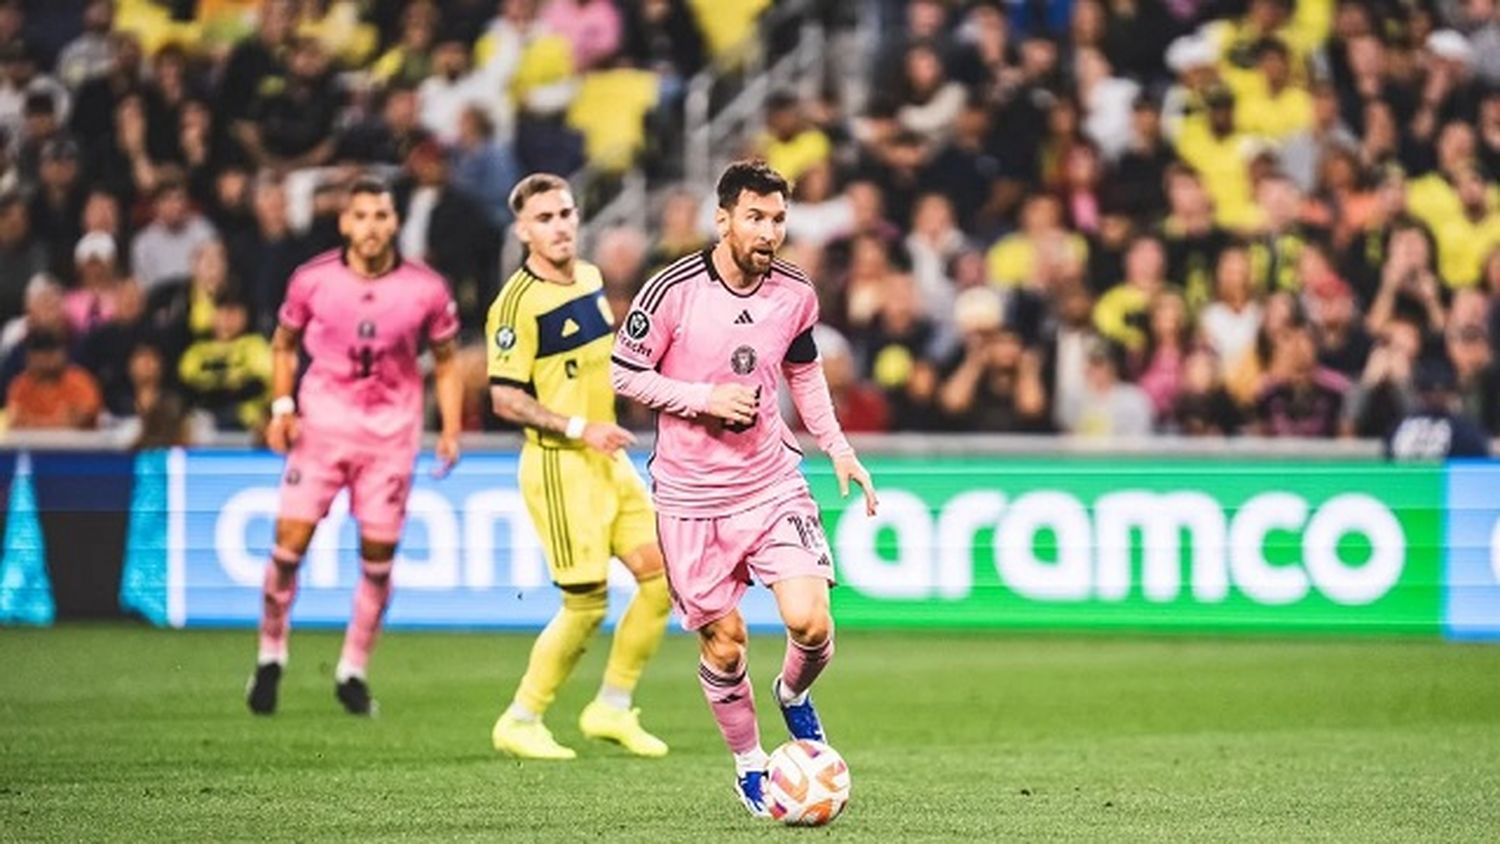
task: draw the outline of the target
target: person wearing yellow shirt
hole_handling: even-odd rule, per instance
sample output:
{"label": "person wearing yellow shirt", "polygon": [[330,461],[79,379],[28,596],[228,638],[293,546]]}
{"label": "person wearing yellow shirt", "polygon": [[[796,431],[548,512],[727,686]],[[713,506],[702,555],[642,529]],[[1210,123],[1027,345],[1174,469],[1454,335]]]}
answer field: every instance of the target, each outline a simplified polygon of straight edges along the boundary
{"label": "person wearing yellow shirt", "polygon": [[1205,97],[1209,113],[1207,124],[1186,123],[1177,139],[1177,154],[1190,166],[1199,173],[1208,192],[1214,201],[1216,222],[1227,230],[1242,231],[1256,228],[1260,221],[1260,214],[1252,199],[1249,161],[1254,146],[1249,136],[1235,130],[1234,94],[1225,87],[1216,87],[1209,90]]}
{"label": "person wearing yellow shirt", "polygon": [[1483,264],[1487,256],[1500,245],[1500,209],[1482,175],[1476,168],[1469,166],[1460,171],[1455,187],[1461,210],[1458,214],[1446,217],[1432,228],[1438,247],[1438,265],[1441,276],[1450,289],[1472,288],[1480,282]]}
{"label": "person wearing yellow shirt", "polygon": [[220,300],[216,310],[213,336],[194,343],[187,348],[179,363],[179,378],[197,406],[211,411],[219,428],[231,430],[254,429],[264,422],[269,405],[268,392],[271,376],[271,347],[262,335],[247,332],[248,312],[245,302],[225,295]]}
{"label": "person wearing yellow shirt", "polygon": [[1286,44],[1294,61],[1293,70],[1299,82],[1304,80],[1303,63],[1323,46],[1332,27],[1334,0],[1250,0],[1245,15],[1237,20],[1225,20],[1204,27],[1204,35],[1219,52],[1221,78],[1237,94],[1242,94],[1257,82],[1256,47],[1264,38],[1274,36]]}
{"label": "person wearing yellow shirt", "polygon": [[986,256],[987,273],[991,283],[1004,287],[1037,287],[1050,288],[1050,283],[1062,277],[1079,274],[1088,260],[1088,243],[1083,237],[1062,227],[1062,209],[1058,200],[1049,194],[1038,194],[1028,198],[1021,212],[1021,229],[1002,238],[991,247]]}
{"label": "person wearing yellow shirt", "polygon": [[832,153],[832,144],[823,132],[807,124],[802,114],[800,100],[792,93],[778,92],[769,97],[767,103],[767,130],[760,139],[758,145],[766,163],[793,183],[809,170],[828,161]]}
{"label": "person wearing yellow shirt", "polygon": [[1138,235],[1132,242],[1124,258],[1125,280],[1108,290],[1095,304],[1093,318],[1095,327],[1102,336],[1120,345],[1130,352],[1137,352],[1143,349],[1147,340],[1146,321],[1148,308],[1157,295],[1165,289],[1166,256],[1161,241],[1154,235]]}
{"label": "person wearing yellow shirt", "polygon": [[[1465,212],[1456,186],[1461,176],[1476,165],[1477,143],[1473,126],[1454,120],[1442,127],[1436,142],[1437,170],[1410,181],[1407,186],[1407,210],[1435,233],[1461,221]],[[1490,184],[1486,189],[1486,199],[1491,208],[1500,203],[1500,188]]]}
{"label": "person wearing yellow shirt", "polygon": [[1236,106],[1236,123],[1240,131],[1276,142],[1311,129],[1314,121],[1313,97],[1305,88],[1292,84],[1290,51],[1284,43],[1275,38],[1266,38],[1258,45],[1257,60],[1261,80],[1241,93]]}
{"label": "person wearing yellow shirt", "polygon": [[416,86],[432,73],[432,52],[437,38],[440,14],[437,6],[430,2],[416,2],[407,7],[402,15],[400,39],[376,60],[371,68],[371,77],[379,84],[405,84]]}

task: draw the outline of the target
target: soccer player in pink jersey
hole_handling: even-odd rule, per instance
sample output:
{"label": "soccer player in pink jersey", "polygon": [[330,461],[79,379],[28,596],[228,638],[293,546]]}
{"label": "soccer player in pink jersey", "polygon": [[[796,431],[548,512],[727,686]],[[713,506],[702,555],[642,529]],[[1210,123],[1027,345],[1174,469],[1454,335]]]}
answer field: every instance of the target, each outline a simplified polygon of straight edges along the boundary
{"label": "soccer player in pink jersey", "polygon": [[[423,426],[423,376],[417,361],[424,345],[432,350],[442,430],[436,449],[441,474],[458,460],[462,389],[455,358],[456,308],[444,279],[431,268],[400,256],[394,246],[399,221],[389,189],[377,180],[361,179],[354,184],[339,220],[345,247],[315,257],[292,274],[273,340],[273,417],[265,434],[272,450],[289,455],[281,486],[275,542],[264,580],[258,663],[247,693],[250,710],[267,715],[276,709],[278,685],[288,658],[288,618],[296,591],[298,569],[316,529],[339,490],[347,487],[360,535],[361,575],[335,676],[335,695],[350,714],[372,715],[374,708],[365,673],[391,593],[390,577]],[[312,358],[294,400],[299,345]]]}
{"label": "soccer player in pink jersey", "polygon": [[718,182],[717,246],[669,265],[643,286],[617,335],[612,370],[615,390],[660,412],[656,448],[650,465],[668,581],[685,627],[700,634],[700,685],[736,763],[736,793],[753,815],[767,816],[763,787],[767,756],[760,742],[752,690],[746,674],[747,630],[737,605],[754,575],[772,590],[789,634],[785,657],[771,690],[793,738],[824,741],[824,732],[808,691],[835,651],[828,589],[834,575],[819,512],[800,469],[802,452],[776,409],[778,371],[786,380],[799,413],[822,450],[832,457],[841,492],[847,496],[851,480],[862,486],[869,515],[878,506],[873,484],[840,430],[813,339],[819,306],[812,283],[798,268],[774,257],[784,239],[789,189],[785,179],[761,162],[731,164]]}

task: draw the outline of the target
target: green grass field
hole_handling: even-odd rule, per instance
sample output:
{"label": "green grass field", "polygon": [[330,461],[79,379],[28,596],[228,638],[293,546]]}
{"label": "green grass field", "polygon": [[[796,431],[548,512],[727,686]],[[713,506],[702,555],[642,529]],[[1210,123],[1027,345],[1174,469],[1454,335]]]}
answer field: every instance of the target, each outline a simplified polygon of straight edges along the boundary
{"label": "green grass field", "polygon": [[[0,840],[629,840],[714,842],[779,838],[860,840],[1417,841],[1496,840],[1500,829],[1500,648],[1420,642],[843,633],[835,665],[817,689],[832,740],[853,768],[854,799],[845,815],[826,830],[785,830],[748,817],[729,794],[730,766],[696,684],[692,639],[671,636],[638,695],[648,724],[674,746],[666,761],[638,761],[580,738],[573,720],[596,685],[605,648],[596,645],[548,719],[560,738],[581,748],[576,763],[517,763],[490,752],[488,729],[523,667],[529,636],[398,633],[387,635],[373,665],[372,684],[384,710],[373,722],[344,716],[332,697],[331,667],[339,643],[333,633],[297,633],[280,714],[267,720],[247,715],[241,695],[254,647],[251,632],[167,632],[124,626],[0,631]],[[751,648],[768,748],[783,735],[764,689],[780,657],[780,640],[761,637]]]}

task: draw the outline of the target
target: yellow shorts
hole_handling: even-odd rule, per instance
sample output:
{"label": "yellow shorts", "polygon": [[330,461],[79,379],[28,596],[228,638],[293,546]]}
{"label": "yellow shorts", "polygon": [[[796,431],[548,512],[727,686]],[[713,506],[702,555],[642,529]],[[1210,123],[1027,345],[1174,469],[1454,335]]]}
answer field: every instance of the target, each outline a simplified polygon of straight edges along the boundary
{"label": "yellow shorts", "polygon": [[624,450],[611,457],[590,449],[555,449],[528,443],[521,450],[518,475],[520,489],[545,552],[553,581],[561,587],[606,582],[611,556],[621,556],[644,545],[657,543],[655,515],[647,489]]}

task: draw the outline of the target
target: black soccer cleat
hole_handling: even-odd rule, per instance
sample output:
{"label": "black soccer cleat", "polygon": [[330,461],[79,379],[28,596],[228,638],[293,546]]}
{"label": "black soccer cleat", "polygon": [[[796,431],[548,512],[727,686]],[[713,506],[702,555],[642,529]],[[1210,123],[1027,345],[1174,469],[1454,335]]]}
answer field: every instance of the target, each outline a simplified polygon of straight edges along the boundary
{"label": "black soccer cleat", "polygon": [[371,696],[368,684],[360,677],[351,677],[345,681],[337,683],[335,690],[336,696],[349,714],[363,716],[372,716],[376,714],[377,704]]}
{"label": "black soccer cleat", "polygon": [[247,686],[247,703],[252,713],[259,715],[273,715],[277,706],[279,685],[283,669],[279,663],[268,662],[258,665]]}

